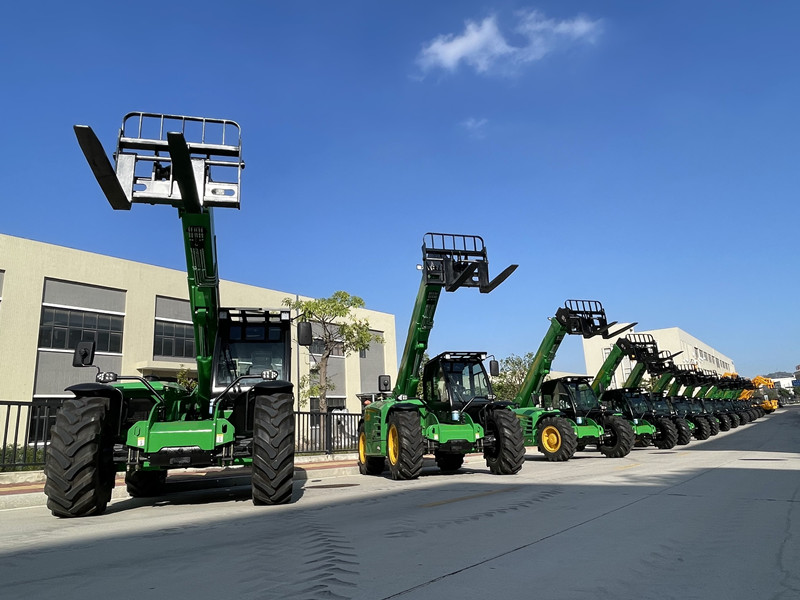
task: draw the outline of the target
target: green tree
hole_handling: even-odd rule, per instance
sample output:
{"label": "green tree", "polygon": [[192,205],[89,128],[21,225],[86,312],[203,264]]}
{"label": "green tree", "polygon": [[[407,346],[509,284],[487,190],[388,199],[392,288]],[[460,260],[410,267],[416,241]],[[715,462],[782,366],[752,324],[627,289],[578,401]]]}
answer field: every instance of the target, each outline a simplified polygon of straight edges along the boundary
{"label": "green tree", "polygon": [[492,385],[494,393],[498,399],[510,401],[514,400],[519,392],[530,367],[535,358],[535,353],[530,352],[521,357],[513,354],[506,358],[500,359],[500,374],[496,377],[492,378]]}
{"label": "green tree", "polygon": [[331,297],[308,300],[297,300],[284,297],[283,304],[299,313],[301,319],[311,322],[315,327],[314,336],[320,347],[319,355],[307,381],[307,395],[319,397],[319,409],[322,414],[327,413],[327,396],[332,387],[328,374],[328,359],[337,351],[346,356],[356,351],[366,350],[372,342],[384,343],[383,337],[370,332],[368,318],[359,319],[355,311],[366,306],[362,298],[338,290]]}

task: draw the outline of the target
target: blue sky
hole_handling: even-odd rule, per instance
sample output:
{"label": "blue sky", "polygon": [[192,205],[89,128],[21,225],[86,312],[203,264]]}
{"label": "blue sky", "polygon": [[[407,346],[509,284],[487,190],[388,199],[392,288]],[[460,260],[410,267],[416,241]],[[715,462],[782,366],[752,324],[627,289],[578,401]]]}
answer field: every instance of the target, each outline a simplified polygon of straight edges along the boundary
{"label": "blue sky", "polygon": [[[799,361],[797,216],[800,5],[794,1],[462,2],[188,2],[123,4],[111,2],[27,2],[4,6],[4,34],[0,39],[3,84],[3,233],[179,269],[185,268],[176,210],[137,204],[130,213],[114,212],[104,199],[74,139],[72,124],[90,124],[111,152],[123,114],[134,110],[228,118],[241,123],[245,162],[241,211],[218,210],[215,216],[222,278],[320,298],[340,289],[362,296],[369,308],[395,314],[401,350],[418,283],[421,239],[426,231],[475,234],[485,238],[493,274],[514,262],[521,267],[490,296],[468,289],[442,296],[429,350],[479,349],[501,357],[535,351],[557,307],[568,297],[602,300],[611,320],[639,322],[639,330],[678,326],[732,358],[743,376],[793,368]],[[583,371],[579,340],[569,340],[554,365],[559,370]]]}

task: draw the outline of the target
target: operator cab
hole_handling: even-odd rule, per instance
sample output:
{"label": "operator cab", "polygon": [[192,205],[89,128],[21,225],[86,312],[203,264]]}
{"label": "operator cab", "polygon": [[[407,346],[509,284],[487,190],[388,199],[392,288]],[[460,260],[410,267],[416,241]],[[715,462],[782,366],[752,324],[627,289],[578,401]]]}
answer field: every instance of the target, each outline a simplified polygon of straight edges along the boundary
{"label": "operator cab", "polygon": [[242,388],[249,387],[256,383],[263,372],[269,372],[272,379],[288,381],[291,348],[290,337],[290,311],[272,311],[257,309],[221,309],[217,342],[214,354],[213,381],[213,393],[220,393],[239,376],[253,376],[253,379],[244,379],[241,384]]}
{"label": "operator cab", "polygon": [[494,398],[488,375],[483,364],[487,354],[478,352],[446,352],[438,355],[426,363],[423,372],[423,400],[434,411],[465,411],[473,417],[480,409]]}
{"label": "operator cab", "polygon": [[589,384],[590,378],[570,376],[547,381],[542,384],[541,393],[541,403],[544,408],[559,410],[571,417],[587,417],[604,413],[604,409],[601,405],[596,394]]}
{"label": "operator cab", "polygon": [[652,407],[648,400],[646,391],[644,394],[639,388],[623,388],[606,391],[602,397],[603,404],[607,405],[614,411],[625,415],[629,418],[636,419],[642,419],[654,412]]}

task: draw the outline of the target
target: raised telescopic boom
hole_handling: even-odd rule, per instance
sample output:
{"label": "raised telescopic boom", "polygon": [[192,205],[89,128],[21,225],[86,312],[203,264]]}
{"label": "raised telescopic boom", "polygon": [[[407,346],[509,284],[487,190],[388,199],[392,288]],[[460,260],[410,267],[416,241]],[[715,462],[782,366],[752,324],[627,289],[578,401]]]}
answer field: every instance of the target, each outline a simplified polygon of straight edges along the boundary
{"label": "raised telescopic boom", "polygon": [[625,325],[613,333],[609,331],[617,322],[608,323],[602,304],[598,301],[590,300],[567,300],[564,306],[557,310],[555,317],[550,318],[551,323],[538,349],[514,402],[525,408],[535,405],[535,397],[540,391],[545,377],[550,371],[553,360],[565,336],[569,334],[578,334],[586,338],[590,338],[599,335],[606,339],[618,336],[623,332],[635,326],[636,323]]}
{"label": "raised telescopic boom", "polygon": [[422,248],[423,255],[422,279],[416,299],[394,390],[394,397],[398,399],[415,397],[420,378],[420,365],[427,347],[439,298],[442,290],[451,292],[461,287],[477,287],[481,293],[490,293],[514,272],[518,265],[510,265],[494,279],[489,279],[487,252],[482,238],[478,236],[440,233],[425,233]]}
{"label": "raised telescopic boom", "polygon": [[212,362],[219,321],[219,285],[212,207],[239,208],[241,172],[245,165],[241,157],[241,138],[239,124],[229,120],[139,112],[125,115],[118,137],[115,156],[116,170],[112,167],[98,138],[89,126],[76,125],[74,129],[80,146],[111,206],[116,210],[130,210],[132,203],[167,204],[177,208],[182,225],[185,249],[190,302],[195,341],[198,378],[195,397],[199,404],[207,410],[212,396]]}
{"label": "raised telescopic boom", "polygon": [[636,363],[628,377],[621,387],[626,388],[638,388],[646,372],[652,375],[662,373],[667,360],[670,360],[681,353],[663,356],[659,354],[658,347],[652,335],[632,333],[617,339],[610,352],[591,384],[592,389],[599,395],[609,387],[614,373],[625,356]]}

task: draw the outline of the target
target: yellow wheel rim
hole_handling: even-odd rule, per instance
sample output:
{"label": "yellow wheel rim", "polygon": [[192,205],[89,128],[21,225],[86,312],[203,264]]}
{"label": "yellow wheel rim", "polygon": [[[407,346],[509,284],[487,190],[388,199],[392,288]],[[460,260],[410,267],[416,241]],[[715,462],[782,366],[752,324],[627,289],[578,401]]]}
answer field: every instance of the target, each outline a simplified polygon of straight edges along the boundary
{"label": "yellow wheel rim", "polygon": [[541,437],[542,446],[547,452],[551,453],[556,452],[560,449],[562,441],[561,440],[561,436],[559,430],[554,426],[546,426],[542,432]]}
{"label": "yellow wheel rim", "polygon": [[359,435],[358,445],[358,449],[359,461],[363,464],[365,464],[367,460],[366,447],[366,434],[362,431]]}
{"label": "yellow wheel rim", "polygon": [[390,427],[388,434],[388,455],[389,459],[392,464],[397,464],[399,460],[399,434],[396,426],[393,423]]}

